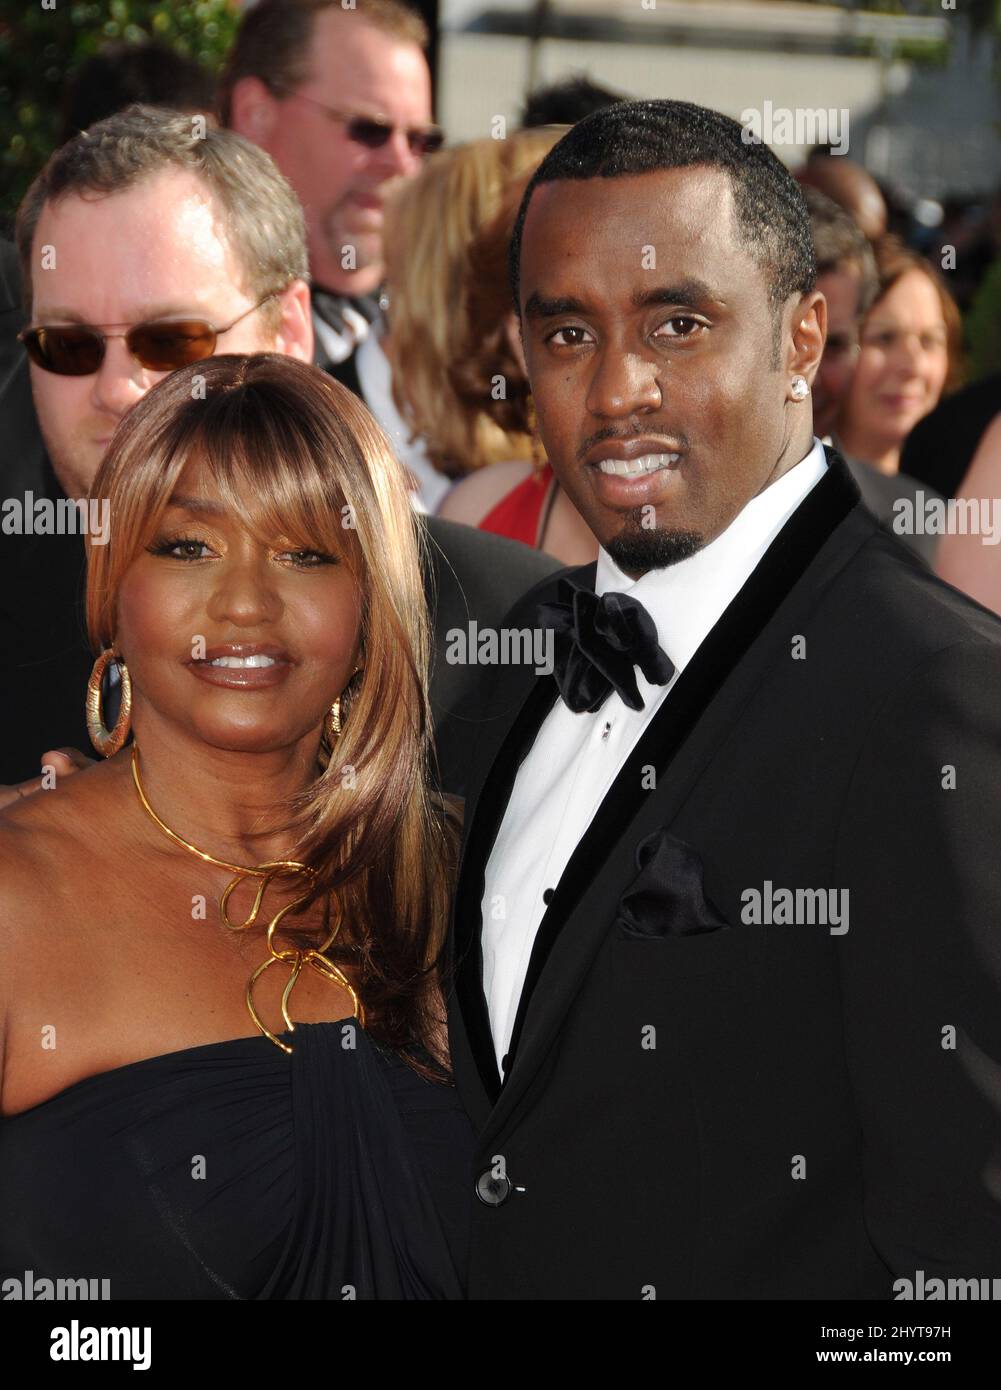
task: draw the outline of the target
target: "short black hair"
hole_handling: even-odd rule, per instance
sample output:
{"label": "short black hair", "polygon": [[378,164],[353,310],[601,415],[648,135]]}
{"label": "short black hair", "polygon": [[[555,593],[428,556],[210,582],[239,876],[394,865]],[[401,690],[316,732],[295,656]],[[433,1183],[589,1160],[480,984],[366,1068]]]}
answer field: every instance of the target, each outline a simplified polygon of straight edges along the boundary
{"label": "short black hair", "polygon": [[748,249],[765,271],[776,322],[787,298],[794,293],[807,293],[815,287],[816,269],[809,215],[802,192],[792,175],[767,146],[751,138],[740,123],[716,111],[690,103],[664,99],[620,103],[597,111],[577,123],[545,156],[527,186],[515,223],[509,248],[509,269],[515,307],[520,319],[519,288],[522,232],[531,196],[540,184],[569,179],[614,178],[700,165],[724,170],[730,178],[738,225]]}
{"label": "short black hair", "polygon": [[535,89],[527,98],[521,123],[523,129],[564,124],[572,125],[599,109],[624,102],[628,99],[596,84],[584,74],[576,74],[542,88]]}
{"label": "short black hair", "polygon": [[155,40],[136,43],[120,42],[106,44],[73,71],[64,92],[60,144],[64,143],[89,126],[136,103],[187,111],[213,113],[215,97],[215,81],[212,75],[196,61]]}

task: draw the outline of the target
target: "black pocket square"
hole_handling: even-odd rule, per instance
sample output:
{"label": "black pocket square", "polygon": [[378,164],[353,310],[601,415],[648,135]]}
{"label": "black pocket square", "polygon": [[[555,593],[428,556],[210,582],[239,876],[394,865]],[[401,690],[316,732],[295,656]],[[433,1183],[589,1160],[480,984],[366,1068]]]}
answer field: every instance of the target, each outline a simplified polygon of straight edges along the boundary
{"label": "black pocket square", "polygon": [[648,938],[702,934],[731,928],[729,923],[705,895],[703,883],[703,865],[697,852],[689,845],[662,828],[649,835],[638,845],[635,858],[639,872],[620,900],[615,924],[630,936]]}

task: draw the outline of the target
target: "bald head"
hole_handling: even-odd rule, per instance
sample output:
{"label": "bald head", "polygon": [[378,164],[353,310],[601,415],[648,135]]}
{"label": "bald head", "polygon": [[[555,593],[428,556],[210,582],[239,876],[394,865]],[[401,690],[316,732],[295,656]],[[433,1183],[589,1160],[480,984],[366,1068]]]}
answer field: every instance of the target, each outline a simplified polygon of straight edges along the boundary
{"label": "bald head", "polygon": [[847,212],[870,241],[877,240],[887,229],[887,210],[885,201],[877,183],[861,165],[842,156],[814,155],[796,175],[800,183],[818,189]]}

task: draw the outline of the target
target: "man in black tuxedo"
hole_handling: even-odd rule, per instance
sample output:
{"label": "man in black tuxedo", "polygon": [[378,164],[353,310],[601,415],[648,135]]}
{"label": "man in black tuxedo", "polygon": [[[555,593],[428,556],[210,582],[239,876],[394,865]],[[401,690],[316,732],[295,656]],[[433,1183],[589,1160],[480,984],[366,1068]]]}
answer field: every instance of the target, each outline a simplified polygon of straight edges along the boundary
{"label": "man in black tuxedo", "polygon": [[457,1084],[479,1132],[469,1293],[475,1299],[888,1299],[934,1279],[1001,1276],[1001,703],[1001,623],[912,563],[864,508],[842,460],[813,438],[809,389],[825,340],[825,301],[816,291],[808,214],[796,185],[777,158],[728,118],[689,104],[657,101],[622,105],[584,119],[549,153],[527,189],[512,243],[512,277],[541,435],[558,479],[600,540],[599,562],[541,583],[504,621],[553,631],[555,674],[500,666],[487,697],[469,790],[455,917],[450,1037]]}

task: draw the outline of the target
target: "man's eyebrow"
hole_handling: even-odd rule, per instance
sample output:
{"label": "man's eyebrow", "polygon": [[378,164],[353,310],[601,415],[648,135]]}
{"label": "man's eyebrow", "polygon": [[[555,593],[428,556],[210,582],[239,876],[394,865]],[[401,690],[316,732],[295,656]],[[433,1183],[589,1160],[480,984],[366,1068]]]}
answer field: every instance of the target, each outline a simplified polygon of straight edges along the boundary
{"label": "man's eyebrow", "polygon": [[525,318],[547,318],[566,313],[585,313],[585,306],[578,300],[572,297],[544,298],[537,291],[533,291],[526,302],[525,309]]}
{"label": "man's eyebrow", "polygon": [[[660,286],[652,289],[635,291],[631,297],[632,306],[637,309],[656,304],[671,304],[694,305],[710,302],[719,302],[705,283],[696,279],[690,279],[675,285]],[[525,318],[548,318],[571,313],[586,314],[587,306],[573,296],[546,298],[535,291],[529,296],[525,306]]]}
{"label": "man's eyebrow", "polygon": [[[182,305],[163,301],[143,308],[141,316],[118,322],[136,325],[166,318],[195,319],[210,322],[210,316],[202,311],[194,308],[189,303]],[[70,323],[90,326],[94,321],[76,311],[60,306],[46,307],[42,309],[36,309],[33,314],[34,323]]]}
{"label": "man's eyebrow", "polygon": [[221,515],[225,513],[227,509],[221,502],[211,500],[196,496],[173,493],[168,502],[168,506],[174,508],[198,514]]}
{"label": "man's eyebrow", "polygon": [[689,279],[678,284],[656,287],[650,290],[636,291],[631,298],[632,306],[637,309],[656,304],[703,304],[709,301],[718,302],[709,287],[702,281],[695,279]]}

